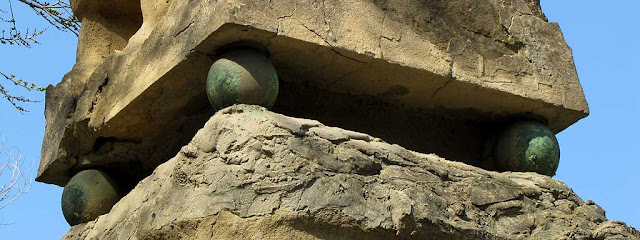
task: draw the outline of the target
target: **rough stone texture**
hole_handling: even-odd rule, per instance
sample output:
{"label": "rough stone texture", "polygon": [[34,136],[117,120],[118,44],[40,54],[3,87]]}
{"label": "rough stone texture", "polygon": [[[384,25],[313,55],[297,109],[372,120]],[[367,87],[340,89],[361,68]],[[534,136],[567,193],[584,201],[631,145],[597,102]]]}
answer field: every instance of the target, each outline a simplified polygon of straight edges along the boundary
{"label": "rough stone texture", "polygon": [[[93,166],[116,169],[131,169],[120,173],[132,179],[139,179],[149,174],[156,166],[172,156],[193,136],[211,114],[208,109],[204,85],[208,68],[216,57],[216,50],[223,45],[240,41],[249,41],[267,46],[282,82],[294,87],[280,89],[285,92],[303,86],[316,90],[355,96],[367,96],[405,108],[434,111],[443,109],[465,111],[452,120],[443,120],[443,124],[457,123],[446,131],[452,134],[457,129],[474,129],[463,135],[472,135],[479,130],[469,126],[468,121],[490,121],[510,114],[531,112],[548,118],[550,129],[557,133],[588,114],[588,110],[572,59],[571,51],[565,42],[557,24],[547,22],[537,0],[396,0],[349,1],[345,0],[276,0],[112,1],[74,0],[71,4],[83,23],[78,46],[78,62],[57,87],[48,87],[46,103],[47,125],[37,180],[63,186],[76,171]],[[440,138],[448,147],[431,149],[427,147],[424,152],[449,152],[473,155],[468,161],[479,161],[483,141],[454,141],[444,135],[430,137],[430,141]],[[394,139],[403,133],[381,137]],[[392,122],[382,128],[401,124]],[[353,99],[343,104],[357,104]],[[464,160],[454,154],[446,156]]]}
{"label": "rough stone texture", "polygon": [[406,239],[640,239],[640,232],[620,222],[606,220],[603,209],[590,201],[584,202],[563,183],[545,176],[531,173],[495,173],[430,155],[409,151],[397,145],[391,145],[369,135],[326,126],[316,121],[288,117],[254,106],[239,105],[217,112],[175,158],[161,165],[115,206],[111,212],[91,222],[73,227],[64,239]]}

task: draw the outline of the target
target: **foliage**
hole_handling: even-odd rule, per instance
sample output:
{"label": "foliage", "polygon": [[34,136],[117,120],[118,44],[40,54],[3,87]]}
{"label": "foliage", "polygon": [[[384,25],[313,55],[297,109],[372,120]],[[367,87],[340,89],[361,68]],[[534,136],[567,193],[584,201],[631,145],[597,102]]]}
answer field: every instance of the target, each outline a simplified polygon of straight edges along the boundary
{"label": "foliage", "polygon": [[[71,8],[68,1],[59,0],[53,3],[36,0],[14,0],[30,8],[50,25],[61,31],[73,33],[78,36],[80,27],[80,23],[76,17],[71,13]],[[0,27],[1,31],[0,40],[0,45],[10,45],[29,48],[34,44],[39,44],[37,37],[44,33],[46,30],[32,30],[28,29],[21,31],[18,27],[13,7],[13,0],[7,0],[8,4],[7,10],[0,8]],[[27,110],[20,103],[27,103],[38,102],[23,96],[13,95],[3,86],[3,82],[8,81],[17,86],[27,91],[45,91],[45,88],[39,87],[34,83],[25,81],[16,77],[14,73],[6,74],[0,68],[0,95],[8,101],[20,112],[26,112]]]}

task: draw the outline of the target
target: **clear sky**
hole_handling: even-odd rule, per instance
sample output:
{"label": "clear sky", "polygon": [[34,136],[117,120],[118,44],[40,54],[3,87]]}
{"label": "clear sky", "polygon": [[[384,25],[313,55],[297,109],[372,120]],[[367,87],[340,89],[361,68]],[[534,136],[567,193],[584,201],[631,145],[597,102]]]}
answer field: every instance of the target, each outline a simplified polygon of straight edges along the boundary
{"label": "clear sky", "polygon": [[[631,226],[640,227],[640,192],[638,188],[640,181],[640,132],[638,122],[640,118],[640,78],[635,71],[640,68],[640,13],[640,1],[633,0],[601,1],[566,0],[542,0],[543,9],[551,22],[559,22],[567,43],[572,47],[577,68],[592,114],[557,135],[561,146],[561,162],[556,178],[563,181],[585,200],[593,200],[605,209],[609,219],[625,221]],[[58,239],[68,231],[69,227],[63,217],[60,207],[61,187],[34,182],[30,191],[16,202],[0,211],[0,225],[0,235],[0,239]],[[29,49],[0,45],[0,71],[14,73],[22,78],[45,85],[58,83],[75,62],[76,37],[69,33],[62,33],[51,29],[40,38],[41,44]],[[43,102],[25,105],[31,112],[19,115],[4,99],[0,99],[0,138],[5,144],[20,150],[26,157],[26,161],[34,165],[30,172],[33,179],[36,173],[44,129]],[[46,26],[39,18],[16,3],[16,15],[22,27]],[[44,95],[40,93],[27,93],[13,89],[12,93],[25,95],[43,101]],[[6,87],[10,85],[4,79],[0,79]],[[5,7],[4,3],[0,3],[0,8]]]}

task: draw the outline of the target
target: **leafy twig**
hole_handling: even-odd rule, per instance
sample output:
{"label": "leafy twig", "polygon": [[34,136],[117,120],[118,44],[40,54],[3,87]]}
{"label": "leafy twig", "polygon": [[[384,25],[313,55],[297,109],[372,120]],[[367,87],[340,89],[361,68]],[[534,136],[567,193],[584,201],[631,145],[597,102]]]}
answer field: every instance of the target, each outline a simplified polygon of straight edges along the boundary
{"label": "leafy twig", "polygon": [[[30,99],[23,96],[16,96],[9,93],[1,83],[0,85],[0,95],[11,103],[19,112],[23,113],[24,112],[29,112],[19,104],[22,103],[30,103],[41,102],[39,101],[30,100]],[[1,72],[0,71],[0,76],[11,82],[15,85],[23,88],[28,91],[45,91],[45,88],[41,87],[36,87],[36,84],[25,81],[20,79],[16,79],[16,76],[13,74],[7,75]]]}
{"label": "leafy twig", "polygon": [[[24,34],[17,28],[16,23],[13,7],[11,0],[8,0],[9,6],[10,19],[8,20],[0,17],[0,21],[10,24],[9,31],[2,29],[0,39],[0,44],[18,45],[30,48],[32,44],[38,44],[38,42],[35,38],[43,33],[44,31],[36,31],[31,32],[28,28]],[[5,11],[1,11],[5,13]]]}
{"label": "leafy twig", "polygon": [[[64,32],[70,32],[78,36],[80,28],[80,23],[76,17],[72,14],[70,4],[64,0],[58,0],[52,3],[39,0],[15,0],[28,6],[37,14],[57,29]],[[33,30],[27,29],[23,32],[18,29],[13,7],[13,0],[7,0],[8,4],[8,11],[0,9],[0,24],[4,24],[1,29],[0,44],[14,45],[31,48],[32,44],[39,44],[37,37],[44,33],[44,30]],[[20,113],[27,112],[21,105],[21,103],[26,103],[41,102],[32,100],[26,97],[13,95],[0,83],[0,95],[12,104]],[[44,87],[36,87],[36,84],[19,79],[13,74],[8,75],[0,72],[0,78],[4,78],[12,83],[29,91],[45,91]],[[9,15],[8,18],[3,18],[3,15]]]}
{"label": "leafy twig", "polygon": [[77,36],[78,36],[80,28],[80,23],[76,17],[70,12],[71,6],[67,2],[60,0],[52,4],[48,2],[43,2],[36,0],[17,0],[32,8],[36,13],[47,21],[59,30],[71,32]]}

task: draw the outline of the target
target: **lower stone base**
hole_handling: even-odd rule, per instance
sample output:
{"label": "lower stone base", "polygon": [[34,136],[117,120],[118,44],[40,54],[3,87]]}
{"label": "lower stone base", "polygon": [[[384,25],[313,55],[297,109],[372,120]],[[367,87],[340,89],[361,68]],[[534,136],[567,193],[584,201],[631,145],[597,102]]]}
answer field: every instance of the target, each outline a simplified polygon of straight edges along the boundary
{"label": "lower stone base", "polygon": [[640,232],[619,222],[606,220],[605,211],[590,201],[584,202],[562,182],[534,173],[496,173],[438,157],[409,151],[397,145],[391,145],[368,135],[325,126],[316,121],[293,118],[271,112],[259,107],[239,105],[219,111],[177,156],[161,165],[112,208],[111,212],[91,222],[74,226],[64,239],[395,239],[565,239],[640,239]]}

